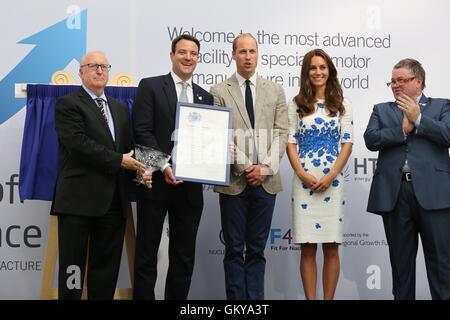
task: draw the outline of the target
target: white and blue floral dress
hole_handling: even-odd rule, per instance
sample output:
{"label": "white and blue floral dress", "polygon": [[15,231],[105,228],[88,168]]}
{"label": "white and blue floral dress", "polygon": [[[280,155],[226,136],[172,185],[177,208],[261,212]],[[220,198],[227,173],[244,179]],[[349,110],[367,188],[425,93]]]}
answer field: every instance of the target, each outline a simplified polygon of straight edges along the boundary
{"label": "white and blue floral dress", "polygon": [[[305,171],[319,179],[330,171],[339,154],[342,143],[353,142],[353,126],[351,105],[344,99],[345,114],[329,117],[323,101],[317,101],[315,105],[316,109],[314,113],[300,119],[297,112],[297,106],[293,100],[289,104],[289,143],[297,144],[300,162]],[[343,233],[343,207],[345,203],[344,196],[344,179],[342,171],[325,192],[316,193],[311,190],[294,174],[292,185],[292,202],[293,224],[292,232],[293,242],[297,244],[306,243],[342,243]]]}

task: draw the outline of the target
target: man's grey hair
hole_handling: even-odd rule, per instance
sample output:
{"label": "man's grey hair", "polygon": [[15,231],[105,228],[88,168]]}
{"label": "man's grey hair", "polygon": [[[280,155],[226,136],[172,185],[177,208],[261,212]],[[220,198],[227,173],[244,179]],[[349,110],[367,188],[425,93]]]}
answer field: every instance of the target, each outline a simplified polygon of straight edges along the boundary
{"label": "man's grey hair", "polygon": [[84,62],[87,56],[92,54],[95,53],[100,54],[104,56],[106,59],[106,54],[104,52],[97,50],[93,51],[90,51],[86,53],[86,54],[82,56],[80,61],[80,65],[84,64]]}
{"label": "man's grey hair", "polygon": [[399,61],[394,67],[394,69],[398,69],[403,68],[408,69],[413,75],[415,77],[422,80],[422,90],[426,87],[425,82],[426,74],[425,76],[425,71],[421,64],[421,63],[414,59],[410,58],[406,58]]}

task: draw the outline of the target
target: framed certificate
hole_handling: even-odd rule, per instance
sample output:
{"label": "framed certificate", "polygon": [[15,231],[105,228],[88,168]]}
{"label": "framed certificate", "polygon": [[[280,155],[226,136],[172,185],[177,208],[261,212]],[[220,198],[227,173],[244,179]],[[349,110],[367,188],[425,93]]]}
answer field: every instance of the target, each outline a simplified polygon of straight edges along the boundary
{"label": "framed certificate", "polygon": [[228,108],[206,105],[178,102],[177,105],[175,130],[173,136],[174,142],[174,148],[172,154],[172,161],[174,174],[177,179],[187,181],[197,182],[206,184],[228,186],[230,177],[230,162],[231,156],[229,147],[232,141],[232,110]]}

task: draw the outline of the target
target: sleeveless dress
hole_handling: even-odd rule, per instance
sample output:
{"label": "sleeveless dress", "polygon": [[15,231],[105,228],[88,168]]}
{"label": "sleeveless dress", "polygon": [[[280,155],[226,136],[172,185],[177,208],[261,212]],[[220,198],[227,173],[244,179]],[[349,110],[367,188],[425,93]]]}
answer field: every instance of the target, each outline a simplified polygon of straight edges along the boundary
{"label": "sleeveless dress", "polygon": [[[300,119],[297,112],[297,105],[293,100],[288,105],[290,131],[288,143],[297,144],[300,162],[305,171],[319,179],[330,171],[339,154],[342,143],[353,142],[353,126],[351,105],[344,99],[345,114],[329,117],[323,101],[319,100],[315,104],[315,112]],[[293,243],[299,244],[304,243],[342,243],[343,233],[343,207],[345,203],[344,196],[344,176],[342,171],[325,192],[316,193],[311,190],[294,174],[292,185],[292,203],[293,225],[292,231]]]}

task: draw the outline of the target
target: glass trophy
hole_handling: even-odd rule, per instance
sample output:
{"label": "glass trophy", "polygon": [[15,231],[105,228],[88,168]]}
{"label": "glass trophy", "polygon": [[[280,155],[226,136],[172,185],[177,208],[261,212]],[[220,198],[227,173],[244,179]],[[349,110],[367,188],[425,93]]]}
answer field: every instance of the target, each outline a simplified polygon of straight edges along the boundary
{"label": "glass trophy", "polygon": [[[154,171],[159,170],[169,161],[170,155],[167,154],[153,148],[140,145],[136,144],[134,154],[136,160],[140,162],[146,166],[146,170]],[[140,184],[145,184],[142,178],[138,178],[138,177],[133,180]]]}

